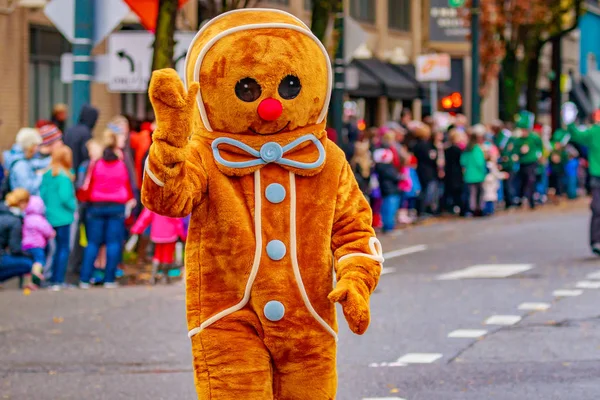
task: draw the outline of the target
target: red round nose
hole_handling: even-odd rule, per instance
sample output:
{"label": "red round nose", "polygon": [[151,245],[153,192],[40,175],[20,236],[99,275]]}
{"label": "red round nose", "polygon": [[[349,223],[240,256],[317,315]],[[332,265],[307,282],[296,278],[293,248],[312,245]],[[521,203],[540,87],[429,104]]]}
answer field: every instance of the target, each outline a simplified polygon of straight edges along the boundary
{"label": "red round nose", "polygon": [[275,99],[271,98],[267,98],[262,101],[259,105],[257,110],[260,118],[266,121],[273,121],[279,118],[283,112],[283,108],[281,102]]}

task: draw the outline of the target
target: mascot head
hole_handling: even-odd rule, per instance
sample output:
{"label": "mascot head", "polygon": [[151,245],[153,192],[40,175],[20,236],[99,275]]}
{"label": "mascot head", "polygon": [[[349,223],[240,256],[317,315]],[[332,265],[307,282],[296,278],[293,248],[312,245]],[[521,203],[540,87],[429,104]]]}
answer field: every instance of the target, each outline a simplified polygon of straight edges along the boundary
{"label": "mascot head", "polygon": [[207,23],[198,33],[190,45],[186,60],[186,86],[193,82],[199,82],[200,86],[197,103],[203,133],[213,137],[231,133],[257,136],[282,135],[307,127],[323,129],[332,86],[332,76],[331,65],[325,48],[302,21],[290,14],[279,10],[257,9],[240,9],[220,15]]}

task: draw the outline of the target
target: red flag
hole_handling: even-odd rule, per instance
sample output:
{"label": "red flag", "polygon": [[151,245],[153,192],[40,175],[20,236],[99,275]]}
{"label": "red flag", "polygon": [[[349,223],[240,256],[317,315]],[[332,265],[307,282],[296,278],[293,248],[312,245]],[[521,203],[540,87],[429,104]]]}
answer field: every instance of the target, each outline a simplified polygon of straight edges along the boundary
{"label": "red flag", "polygon": [[[143,27],[151,32],[155,31],[158,13],[159,0],[125,0],[125,1],[132,11],[137,14]],[[180,8],[189,0],[179,0],[179,4],[178,7]]]}

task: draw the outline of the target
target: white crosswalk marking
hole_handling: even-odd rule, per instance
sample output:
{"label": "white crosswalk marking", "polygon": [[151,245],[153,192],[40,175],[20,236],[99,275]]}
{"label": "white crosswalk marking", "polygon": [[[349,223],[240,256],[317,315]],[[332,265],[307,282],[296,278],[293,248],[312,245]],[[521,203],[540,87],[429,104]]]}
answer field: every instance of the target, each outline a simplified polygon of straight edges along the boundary
{"label": "white crosswalk marking", "polygon": [[408,353],[403,356],[397,360],[398,363],[409,364],[427,364],[432,363],[443,357],[443,355],[439,353]]}
{"label": "white crosswalk marking", "polygon": [[584,292],[581,290],[571,290],[565,289],[563,290],[556,290],[552,293],[556,297],[573,297],[581,295]]}
{"label": "white crosswalk marking", "polygon": [[600,271],[596,271],[598,272],[591,273],[587,275],[587,279],[594,280],[600,280]]}
{"label": "white crosswalk marking", "polygon": [[495,315],[490,317],[485,321],[486,326],[487,325],[500,325],[504,326],[513,325],[517,323],[521,320],[522,316],[512,315]]}
{"label": "white crosswalk marking", "polygon": [[600,282],[596,281],[579,281],[581,282],[577,282],[576,287],[579,289],[600,289]]}
{"label": "white crosswalk marking", "polygon": [[475,265],[464,269],[441,275],[436,278],[439,280],[475,279],[490,278],[504,278],[530,270],[534,266],[531,264],[489,264],[485,265]]}
{"label": "white crosswalk marking", "polygon": [[463,329],[465,330],[456,330],[448,334],[448,338],[479,338],[487,334],[487,330],[467,329]]}
{"label": "white crosswalk marking", "polygon": [[417,246],[413,246],[402,249],[391,251],[383,254],[384,259],[389,260],[389,259],[398,257],[410,254],[421,252],[427,249],[427,245],[415,245]]}
{"label": "white crosswalk marking", "polygon": [[526,302],[519,305],[518,308],[520,310],[540,311],[544,311],[549,309],[552,306],[548,303],[537,303],[533,302],[529,303]]}

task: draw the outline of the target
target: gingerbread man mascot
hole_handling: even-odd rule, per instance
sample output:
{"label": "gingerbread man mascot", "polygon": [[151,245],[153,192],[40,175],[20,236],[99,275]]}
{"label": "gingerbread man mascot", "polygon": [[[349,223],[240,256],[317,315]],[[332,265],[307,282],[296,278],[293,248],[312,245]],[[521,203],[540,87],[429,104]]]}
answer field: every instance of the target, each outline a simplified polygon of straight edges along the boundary
{"label": "gingerbread man mascot", "polygon": [[186,253],[186,309],[193,354],[196,387],[200,399],[227,400],[326,400],[335,399],[337,329],[335,303],[339,301],[352,332],[363,334],[370,322],[369,297],[377,285],[383,260],[381,247],[371,227],[371,211],[354,178],[343,152],[326,138],[325,123],[332,85],[331,64],[324,46],[298,18],[278,10],[244,9],[223,14],[206,24],[191,43],[186,62],[186,89],[173,69],[154,72],[149,92],[158,122],[146,166],[141,200],[149,210],[171,217],[191,216]]}

